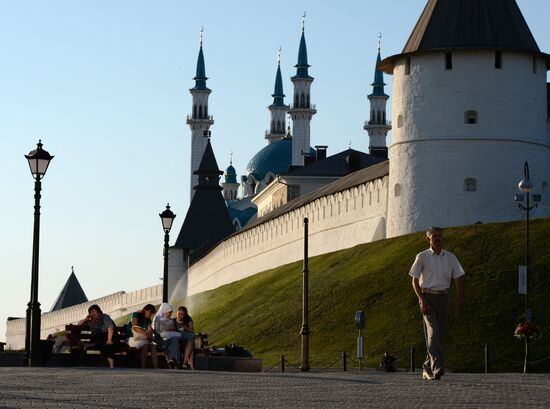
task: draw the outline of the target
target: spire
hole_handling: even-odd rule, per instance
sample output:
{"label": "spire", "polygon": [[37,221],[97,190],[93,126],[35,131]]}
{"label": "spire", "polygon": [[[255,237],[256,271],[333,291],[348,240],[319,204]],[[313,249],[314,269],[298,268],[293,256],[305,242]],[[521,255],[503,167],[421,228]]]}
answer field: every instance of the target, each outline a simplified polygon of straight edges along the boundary
{"label": "spire", "polygon": [[74,266],[71,266],[71,273],[68,279],[53,305],[50,311],[55,311],[64,308],[83,303],[88,301],[88,300],[74,272]]}
{"label": "spire", "polygon": [[302,33],[299,48],[298,61],[295,66],[297,69],[297,75],[293,78],[311,78],[308,73],[308,69],[310,66],[308,63],[307,53],[307,49],[305,37],[305,19],[306,13],[304,12],[302,19]]}
{"label": "spire", "polygon": [[281,107],[285,107],[284,100],[285,95],[283,89],[283,85],[281,72],[280,65],[280,60],[281,46],[278,50],[278,53],[277,64],[278,62],[275,82],[274,92],[271,96],[274,98],[272,106]]}
{"label": "spire", "polygon": [[378,38],[378,51],[376,64],[375,69],[374,81],[371,85],[373,86],[373,92],[370,96],[387,96],[384,91],[384,86],[386,85],[384,82],[383,73],[381,69],[380,71],[379,65],[381,62],[381,43],[382,33],[379,33]]}
{"label": "spire", "polygon": [[196,81],[194,89],[208,89],[206,86],[206,82],[207,78],[205,72],[205,65],[203,51],[203,29],[201,26],[200,37],[200,46],[196,70],[196,75],[193,79]]}

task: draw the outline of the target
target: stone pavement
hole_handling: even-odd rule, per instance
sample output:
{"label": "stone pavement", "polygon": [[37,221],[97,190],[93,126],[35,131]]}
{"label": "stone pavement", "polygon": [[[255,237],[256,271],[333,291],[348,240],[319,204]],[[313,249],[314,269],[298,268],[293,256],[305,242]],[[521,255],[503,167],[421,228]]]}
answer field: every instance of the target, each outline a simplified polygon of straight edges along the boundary
{"label": "stone pavement", "polygon": [[318,373],[240,373],[162,370],[82,368],[0,368],[0,408],[177,408],[181,407],[202,408],[361,408],[544,408],[550,407],[550,374],[446,374],[441,381],[421,381],[419,373],[350,372]]}

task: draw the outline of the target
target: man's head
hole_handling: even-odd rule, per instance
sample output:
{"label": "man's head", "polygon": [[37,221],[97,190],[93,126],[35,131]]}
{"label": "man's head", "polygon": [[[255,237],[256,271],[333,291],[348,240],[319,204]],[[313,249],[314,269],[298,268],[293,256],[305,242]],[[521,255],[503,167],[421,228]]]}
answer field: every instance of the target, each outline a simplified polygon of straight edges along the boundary
{"label": "man's head", "polygon": [[433,226],[426,229],[426,236],[429,243],[431,249],[438,253],[442,250],[443,244],[443,229],[439,227]]}

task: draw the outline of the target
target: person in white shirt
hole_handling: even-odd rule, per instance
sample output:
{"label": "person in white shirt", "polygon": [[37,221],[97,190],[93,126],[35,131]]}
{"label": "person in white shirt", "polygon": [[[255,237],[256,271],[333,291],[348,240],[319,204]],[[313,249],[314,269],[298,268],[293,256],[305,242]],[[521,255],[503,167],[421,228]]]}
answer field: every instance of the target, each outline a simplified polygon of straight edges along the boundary
{"label": "person in white shirt", "polygon": [[423,379],[429,380],[433,379],[438,380],[444,375],[444,364],[442,346],[443,337],[447,329],[450,302],[449,291],[451,280],[454,280],[456,289],[456,302],[460,308],[464,302],[464,290],[463,277],[465,273],[456,256],[452,253],[443,249],[443,229],[439,227],[429,227],[426,232],[430,248],[418,254],[408,274],[412,277],[412,286],[418,298],[421,312],[423,316],[423,322],[427,353],[426,359],[423,365]]}

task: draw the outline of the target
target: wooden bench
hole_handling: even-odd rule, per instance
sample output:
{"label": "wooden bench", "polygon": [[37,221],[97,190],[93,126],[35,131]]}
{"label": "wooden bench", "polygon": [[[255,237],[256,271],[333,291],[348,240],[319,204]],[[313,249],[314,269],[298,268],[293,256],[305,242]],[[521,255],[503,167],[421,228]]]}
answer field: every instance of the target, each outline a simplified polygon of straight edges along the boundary
{"label": "wooden bench", "polygon": [[[66,333],[66,344],[69,348],[71,356],[71,365],[81,365],[90,364],[101,365],[105,363],[104,360],[100,361],[88,358],[89,356],[88,351],[99,351],[99,347],[91,343],[91,333],[86,325],[78,325],[70,324],[65,326]],[[115,366],[124,366],[137,367],[139,358],[139,350],[128,345],[126,340],[127,326],[116,326],[119,336],[119,343],[117,351],[115,354]],[[207,356],[209,352],[208,343],[208,334],[198,333],[195,340],[195,356]],[[164,357],[164,352],[158,350],[157,355]],[[158,363],[165,362],[161,358]],[[98,358],[100,354],[95,354]]]}

